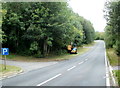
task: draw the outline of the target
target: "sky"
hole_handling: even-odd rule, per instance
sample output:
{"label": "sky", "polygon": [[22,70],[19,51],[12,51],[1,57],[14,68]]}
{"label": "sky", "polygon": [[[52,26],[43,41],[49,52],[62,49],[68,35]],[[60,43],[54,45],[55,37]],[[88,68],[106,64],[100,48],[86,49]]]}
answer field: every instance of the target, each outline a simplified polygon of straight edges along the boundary
{"label": "sky", "polygon": [[106,25],[106,20],[104,18],[104,14],[103,10],[104,8],[104,4],[106,0],[70,0],[69,3],[70,7],[72,8],[74,12],[78,13],[79,15],[84,17],[85,19],[90,20],[93,25],[93,26],[95,30],[95,31],[104,32],[104,29]]}

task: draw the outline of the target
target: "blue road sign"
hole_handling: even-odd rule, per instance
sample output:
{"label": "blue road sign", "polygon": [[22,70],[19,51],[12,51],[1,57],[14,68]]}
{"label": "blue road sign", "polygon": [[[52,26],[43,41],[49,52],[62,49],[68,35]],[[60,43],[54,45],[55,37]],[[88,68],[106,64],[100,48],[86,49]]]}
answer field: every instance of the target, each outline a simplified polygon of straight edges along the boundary
{"label": "blue road sign", "polygon": [[9,48],[2,48],[2,55],[9,55]]}

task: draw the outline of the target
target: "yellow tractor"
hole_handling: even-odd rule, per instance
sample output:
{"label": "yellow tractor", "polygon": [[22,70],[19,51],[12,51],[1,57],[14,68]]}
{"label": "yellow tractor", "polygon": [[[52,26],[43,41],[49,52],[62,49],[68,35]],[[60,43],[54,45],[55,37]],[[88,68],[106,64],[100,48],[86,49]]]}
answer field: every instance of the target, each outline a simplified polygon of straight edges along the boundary
{"label": "yellow tractor", "polygon": [[77,54],[77,47],[74,47],[71,51],[71,53]]}
{"label": "yellow tractor", "polygon": [[68,51],[68,53],[74,54],[72,53],[77,54],[77,47],[73,47],[72,45],[68,45],[67,49]]}

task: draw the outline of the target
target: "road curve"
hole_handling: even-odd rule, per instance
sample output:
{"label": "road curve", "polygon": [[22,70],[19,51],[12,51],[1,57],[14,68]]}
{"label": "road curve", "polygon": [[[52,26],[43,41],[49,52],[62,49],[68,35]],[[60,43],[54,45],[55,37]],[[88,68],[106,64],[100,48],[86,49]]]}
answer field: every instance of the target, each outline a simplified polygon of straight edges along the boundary
{"label": "road curve", "polygon": [[62,61],[59,62],[59,63],[49,66],[34,70],[28,72],[23,74],[21,74],[17,76],[9,78],[2,80],[3,84],[1,85],[6,86],[106,86],[106,74],[105,60],[105,53],[104,42],[102,41],[97,41],[97,43],[87,52],[81,55],[79,55],[75,57],[73,57],[73,59]]}

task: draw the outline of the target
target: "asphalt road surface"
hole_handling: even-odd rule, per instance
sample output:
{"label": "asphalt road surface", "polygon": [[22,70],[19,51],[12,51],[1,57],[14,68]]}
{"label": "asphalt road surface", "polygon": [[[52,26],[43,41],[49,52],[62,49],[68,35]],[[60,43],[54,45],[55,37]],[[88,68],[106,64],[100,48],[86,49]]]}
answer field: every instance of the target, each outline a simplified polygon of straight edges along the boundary
{"label": "asphalt road surface", "polygon": [[[28,62],[14,61],[6,60],[6,64],[9,65],[16,66],[22,68],[23,71],[26,72],[36,69],[45,67],[51,65],[58,63],[56,61],[48,62]],[[0,60],[0,64],[4,64],[4,60]]]}
{"label": "asphalt road surface", "polygon": [[106,86],[106,77],[105,57],[105,53],[104,42],[102,41],[98,41],[89,51],[81,55],[79,55],[75,57],[74,58],[69,60],[61,61],[59,63],[49,66],[41,68],[27,72],[28,73],[21,74],[17,76],[9,78],[2,80],[3,84],[1,85],[6,86]]}

